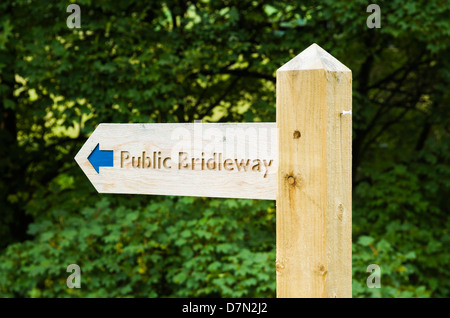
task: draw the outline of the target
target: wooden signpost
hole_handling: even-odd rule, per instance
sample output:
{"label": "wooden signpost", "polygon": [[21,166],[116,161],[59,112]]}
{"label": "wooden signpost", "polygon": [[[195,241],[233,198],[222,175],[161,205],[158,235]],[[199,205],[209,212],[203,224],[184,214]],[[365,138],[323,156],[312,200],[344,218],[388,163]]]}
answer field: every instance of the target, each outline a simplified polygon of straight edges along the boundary
{"label": "wooden signpost", "polygon": [[276,123],[241,123],[235,124],[217,123],[184,123],[182,124],[100,124],[80,150],[75,159],[98,191],[102,193],[124,193],[216,197],[264,199],[276,199],[277,149]]}
{"label": "wooden signpost", "polygon": [[234,124],[214,123],[164,124],[100,124],[76,155],[75,159],[99,193],[125,193],[261,199],[276,200],[277,238],[276,272],[277,276],[277,297],[351,297],[351,148],[352,75],[349,69],[317,45],[313,44],[286,64],[277,70],[277,123],[238,123]]}
{"label": "wooden signpost", "polygon": [[351,297],[351,120],[351,116],[343,115],[343,111],[351,111],[351,71],[345,66],[317,45],[313,44],[308,48],[283,66],[277,72],[277,118],[279,159],[276,215],[277,221],[277,297]]}

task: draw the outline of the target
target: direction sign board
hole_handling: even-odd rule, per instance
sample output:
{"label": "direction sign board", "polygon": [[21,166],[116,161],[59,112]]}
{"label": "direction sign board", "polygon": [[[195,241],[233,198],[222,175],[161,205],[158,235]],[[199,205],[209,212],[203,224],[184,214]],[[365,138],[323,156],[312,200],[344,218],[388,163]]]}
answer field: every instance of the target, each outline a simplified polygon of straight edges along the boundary
{"label": "direction sign board", "polygon": [[352,205],[351,196],[352,164],[352,127],[351,115],[352,95],[352,73],[348,68],[315,43],[276,71],[276,123],[243,123],[231,124],[217,123],[159,124],[100,124],[76,156],[76,160],[96,189],[102,193],[120,193],[264,199],[276,199],[277,247],[276,257],[277,297],[351,297]]}
{"label": "direction sign board", "polygon": [[177,124],[100,124],[77,154],[75,159],[99,193],[120,193],[240,198],[263,199],[276,199],[277,152],[276,123],[203,123],[202,122]]}

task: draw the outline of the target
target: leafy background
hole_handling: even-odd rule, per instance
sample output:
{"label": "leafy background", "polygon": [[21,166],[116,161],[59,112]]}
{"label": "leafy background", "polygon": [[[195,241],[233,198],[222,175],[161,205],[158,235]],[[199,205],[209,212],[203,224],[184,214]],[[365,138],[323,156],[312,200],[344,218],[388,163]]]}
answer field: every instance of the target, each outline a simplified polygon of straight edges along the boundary
{"label": "leafy background", "polygon": [[[368,29],[366,25],[368,3],[364,1],[184,1],[80,0],[75,2],[81,7],[81,29],[68,29],[66,25],[68,1],[2,0],[0,8],[0,297],[275,297],[275,201],[98,194],[72,158],[100,122],[189,122],[200,119],[207,122],[242,122],[275,121],[275,70],[313,43],[317,43],[349,67],[353,73],[353,297],[450,297],[449,256],[450,151],[449,116],[450,41],[449,8],[447,1],[377,1],[381,8],[381,29]],[[66,267],[73,263],[80,264],[82,289],[68,289]],[[381,266],[381,289],[368,289],[366,267],[374,263]]]}

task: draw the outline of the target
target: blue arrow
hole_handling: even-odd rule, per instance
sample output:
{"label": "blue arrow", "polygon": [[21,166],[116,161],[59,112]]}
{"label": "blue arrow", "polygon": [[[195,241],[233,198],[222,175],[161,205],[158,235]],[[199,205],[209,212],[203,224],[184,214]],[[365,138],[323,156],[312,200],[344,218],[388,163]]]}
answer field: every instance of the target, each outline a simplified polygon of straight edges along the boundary
{"label": "blue arrow", "polygon": [[95,148],[88,157],[89,162],[90,162],[95,170],[99,173],[99,168],[102,167],[113,167],[113,150],[100,150],[99,147],[99,143]]}

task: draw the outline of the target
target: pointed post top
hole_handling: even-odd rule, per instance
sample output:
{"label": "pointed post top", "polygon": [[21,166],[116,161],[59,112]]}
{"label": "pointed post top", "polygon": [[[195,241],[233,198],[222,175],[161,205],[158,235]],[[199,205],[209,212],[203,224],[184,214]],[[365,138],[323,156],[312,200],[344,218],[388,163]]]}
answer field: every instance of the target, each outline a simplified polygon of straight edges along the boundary
{"label": "pointed post top", "polygon": [[278,71],[308,70],[322,69],[326,71],[339,72],[351,72],[351,70],[343,64],[330,54],[315,43],[314,43],[307,48],[277,70]]}

